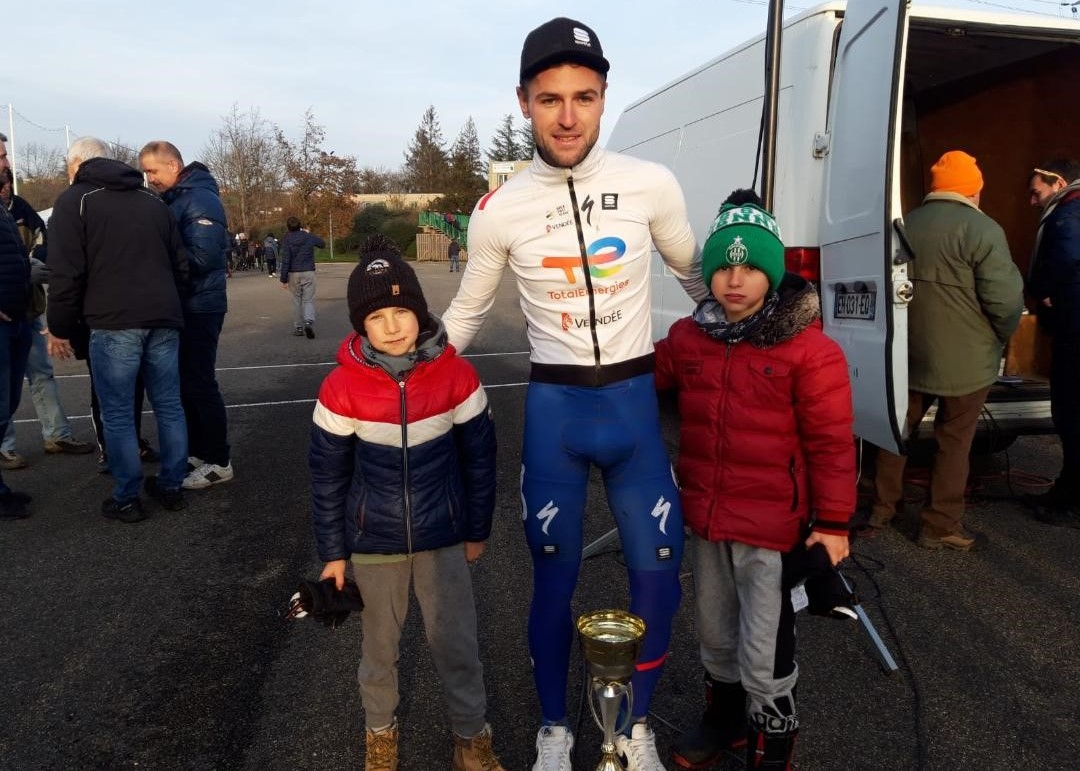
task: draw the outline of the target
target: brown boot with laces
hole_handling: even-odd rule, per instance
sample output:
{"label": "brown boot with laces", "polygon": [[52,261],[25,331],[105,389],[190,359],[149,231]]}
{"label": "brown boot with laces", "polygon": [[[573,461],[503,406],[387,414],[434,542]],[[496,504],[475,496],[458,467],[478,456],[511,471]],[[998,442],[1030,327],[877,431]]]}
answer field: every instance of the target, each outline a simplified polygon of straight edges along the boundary
{"label": "brown boot with laces", "polygon": [[379,731],[366,730],[365,735],[366,742],[365,763],[365,771],[397,771],[398,765],[398,727],[396,721],[387,728]]}
{"label": "brown boot with laces", "polygon": [[452,763],[452,771],[505,771],[498,759],[493,749],[492,738],[492,731],[490,725],[486,725],[479,733],[470,738],[463,738],[454,733],[454,751]]}

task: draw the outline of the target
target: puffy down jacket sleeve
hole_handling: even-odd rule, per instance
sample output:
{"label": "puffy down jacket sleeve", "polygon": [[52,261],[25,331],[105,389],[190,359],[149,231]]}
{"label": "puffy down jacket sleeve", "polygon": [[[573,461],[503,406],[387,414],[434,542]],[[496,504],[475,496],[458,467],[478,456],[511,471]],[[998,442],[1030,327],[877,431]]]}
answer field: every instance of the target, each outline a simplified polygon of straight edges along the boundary
{"label": "puffy down jacket sleeve", "polygon": [[814,529],[826,533],[847,534],[849,520],[855,508],[855,469],[852,396],[846,360],[840,346],[821,333],[813,330],[821,338],[805,367],[800,368],[795,382],[795,407],[799,434],[809,472],[811,512],[814,518]]}
{"label": "puffy down jacket sleeve", "polygon": [[[309,452],[309,464],[312,483],[312,522],[319,558],[325,562],[349,558],[350,554],[346,533],[347,501],[354,470],[356,438],[352,420],[333,413],[322,405],[335,402],[321,392],[315,413]],[[323,383],[322,392],[333,387],[331,381]]]}

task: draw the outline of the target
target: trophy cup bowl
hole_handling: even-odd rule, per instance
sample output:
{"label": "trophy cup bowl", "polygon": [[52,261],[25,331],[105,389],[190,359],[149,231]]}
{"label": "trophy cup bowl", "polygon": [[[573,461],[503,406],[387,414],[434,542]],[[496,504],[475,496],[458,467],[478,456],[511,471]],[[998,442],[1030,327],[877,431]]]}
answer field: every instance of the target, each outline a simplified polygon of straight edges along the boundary
{"label": "trophy cup bowl", "polygon": [[[603,734],[601,762],[596,771],[622,771],[622,766],[615,756],[614,735],[625,729],[631,719],[633,696],[630,682],[640,651],[645,632],[645,622],[640,618],[623,610],[601,610],[579,616],[577,625],[582,652],[588,667],[590,682],[590,709]],[[624,724],[617,727],[619,709],[625,699],[626,704]]]}

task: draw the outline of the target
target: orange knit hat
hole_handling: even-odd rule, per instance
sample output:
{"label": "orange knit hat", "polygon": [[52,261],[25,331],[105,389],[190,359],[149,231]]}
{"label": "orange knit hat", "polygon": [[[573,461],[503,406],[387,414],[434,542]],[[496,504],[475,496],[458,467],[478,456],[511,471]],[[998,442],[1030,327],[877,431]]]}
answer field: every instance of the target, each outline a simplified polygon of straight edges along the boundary
{"label": "orange knit hat", "polygon": [[983,177],[974,157],[960,150],[945,152],[938,161],[931,167],[931,192],[951,192],[970,197],[978,193],[983,188]]}

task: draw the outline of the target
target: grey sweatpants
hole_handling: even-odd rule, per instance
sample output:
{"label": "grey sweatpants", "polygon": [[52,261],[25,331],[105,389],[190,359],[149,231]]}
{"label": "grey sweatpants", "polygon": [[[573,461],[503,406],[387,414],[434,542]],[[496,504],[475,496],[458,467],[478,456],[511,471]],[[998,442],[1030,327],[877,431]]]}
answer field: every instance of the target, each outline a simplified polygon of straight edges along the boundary
{"label": "grey sweatpants", "polygon": [[798,672],[794,659],[795,621],[789,593],[782,587],[782,554],[778,551],[732,542],[711,542],[691,535],[691,554],[696,593],[696,619],[703,665],[714,679],[731,683],[741,681],[749,696],[749,718],[762,732],[783,732],[797,728],[794,693]]}
{"label": "grey sweatpants", "polygon": [[293,296],[294,310],[294,326],[301,329],[306,322],[315,323],[315,308],[314,303],[316,287],[315,271],[289,272],[288,281]]}
{"label": "grey sweatpants", "polygon": [[362,616],[363,639],[358,677],[367,728],[379,729],[392,723],[399,702],[398,675],[399,643],[409,604],[410,581],[420,607],[427,641],[442,684],[452,730],[461,737],[472,737],[484,729],[486,714],[486,695],[478,650],[476,614],[470,570],[465,559],[464,546],[459,544],[437,550],[418,552],[407,560],[383,564],[353,564],[354,575],[364,601]]}

